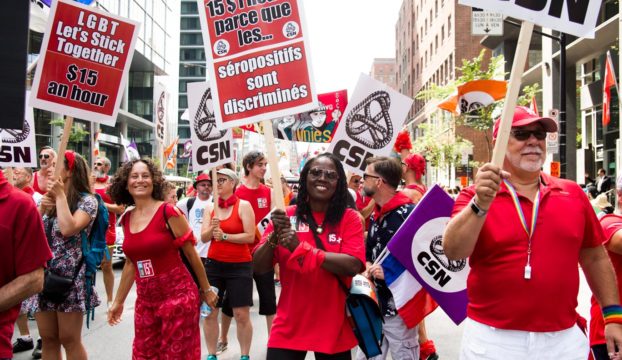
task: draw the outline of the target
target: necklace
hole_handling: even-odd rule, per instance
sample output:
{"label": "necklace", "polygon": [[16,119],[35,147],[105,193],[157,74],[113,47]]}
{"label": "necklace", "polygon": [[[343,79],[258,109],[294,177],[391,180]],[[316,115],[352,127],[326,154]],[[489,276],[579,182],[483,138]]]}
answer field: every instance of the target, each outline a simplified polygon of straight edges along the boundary
{"label": "necklace", "polygon": [[323,232],[323,222],[322,224],[318,224],[316,229],[316,233],[318,234],[322,234]]}

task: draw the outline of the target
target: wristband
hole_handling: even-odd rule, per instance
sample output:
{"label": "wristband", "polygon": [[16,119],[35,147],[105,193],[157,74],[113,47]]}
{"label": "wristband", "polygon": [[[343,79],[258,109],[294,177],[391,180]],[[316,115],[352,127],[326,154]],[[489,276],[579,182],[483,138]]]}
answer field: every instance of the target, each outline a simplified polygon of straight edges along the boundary
{"label": "wristband", "polygon": [[605,325],[610,324],[622,324],[622,306],[618,305],[609,305],[611,306],[603,307],[602,310],[603,316],[605,324]]}

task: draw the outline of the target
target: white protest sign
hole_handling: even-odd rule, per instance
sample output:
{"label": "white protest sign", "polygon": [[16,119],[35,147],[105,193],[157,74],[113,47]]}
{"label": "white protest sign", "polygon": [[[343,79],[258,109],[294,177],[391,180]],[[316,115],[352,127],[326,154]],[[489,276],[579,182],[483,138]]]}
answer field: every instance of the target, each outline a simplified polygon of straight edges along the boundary
{"label": "white protest sign", "polygon": [[370,157],[377,156],[389,156],[398,134],[411,107],[413,100],[392,89],[388,86],[361,73],[356,87],[342,118],[328,150],[340,159],[343,163],[345,168],[359,175],[363,175],[366,164],[365,160]]}
{"label": "white protest sign", "polygon": [[594,30],[596,26],[602,0],[498,0],[459,0],[459,4],[501,13],[514,18],[524,20],[542,26],[580,37],[594,38]]}
{"label": "white protest sign", "polygon": [[166,131],[168,104],[169,97],[166,88],[167,76],[154,76],[153,106],[153,119],[156,126],[156,130],[155,135],[157,140],[160,144],[164,144]]}
{"label": "white protest sign", "polygon": [[208,169],[234,161],[233,156],[232,140],[233,138],[231,129],[225,130],[219,130],[216,125],[211,88],[208,82],[187,83],[188,105],[191,127],[192,153],[192,167],[195,172]]}
{"label": "white protest sign", "polygon": [[[26,106],[25,115],[24,126],[22,130],[10,129],[0,129],[1,144],[0,147],[0,166],[5,167],[9,166],[24,167],[37,167],[37,157],[33,111],[33,108]],[[31,94],[27,92],[26,99]]]}

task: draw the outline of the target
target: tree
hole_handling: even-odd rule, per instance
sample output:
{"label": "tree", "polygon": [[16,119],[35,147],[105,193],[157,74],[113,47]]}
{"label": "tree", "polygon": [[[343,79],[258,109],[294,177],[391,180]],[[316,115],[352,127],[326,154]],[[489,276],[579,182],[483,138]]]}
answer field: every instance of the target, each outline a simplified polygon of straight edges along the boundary
{"label": "tree", "polygon": [[[72,127],[71,132],[68,139],[68,144],[72,144],[74,150],[82,150],[77,148],[79,144],[83,142],[85,137],[90,133],[85,130],[83,125],[78,123],[74,123]],[[50,120],[49,124],[51,125],[63,127],[65,123],[65,120],[61,119]]]}
{"label": "tree", "polygon": [[[484,63],[486,50],[482,50],[478,56],[470,60],[462,59],[462,66],[458,67],[456,73],[460,74],[454,81],[443,86],[432,84],[428,90],[420,91],[415,98],[428,101],[433,99],[438,100],[445,99],[457,92],[457,87],[467,82],[475,80],[487,80],[504,78],[503,65],[504,60],[502,55],[491,58],[487,67],[484,67]],[[462,114],[454,116],[456,125],[464,125],[485,133],[489,158],[492,152],[492,140],[489,136],[489,130],[493,128],[494,121],[500,113],[503,106],[504,101],[498,101],[488,106],[482,108],[467,114]],[[531,86],[525,86],[517,101],[518,105],[528,105],[536,94],[541,91],[537,83]]]}
{"label": "tree", "polygon": [[426,160],[432,168],[440,169],[445,167],[449,168],[456,163],[464,150],[472,147],[472,143],[458,136],[449,136],[447,133],[449,129],[432,128],[431,124],[420,124],[419,127],[423,131],[423,135],[416,138],[413,142],[413,151],[420,154],[425,154]]}

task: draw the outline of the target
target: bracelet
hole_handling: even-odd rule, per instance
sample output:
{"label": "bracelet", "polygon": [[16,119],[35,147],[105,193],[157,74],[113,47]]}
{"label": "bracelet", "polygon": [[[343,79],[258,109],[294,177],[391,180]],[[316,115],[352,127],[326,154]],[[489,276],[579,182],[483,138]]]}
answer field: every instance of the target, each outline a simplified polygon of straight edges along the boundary
{"label": "bracelet", "polygon": [[206,294],[210,292],[211,291],[211,287],[207,289],[199,289],[199,292],[202,293]]}
{"label": "bracelet", "polygon": [[605,325],[610,324],[622,324],[622,306],[618,305],[611,305],[602,308],[603,317],[604,319]]}

